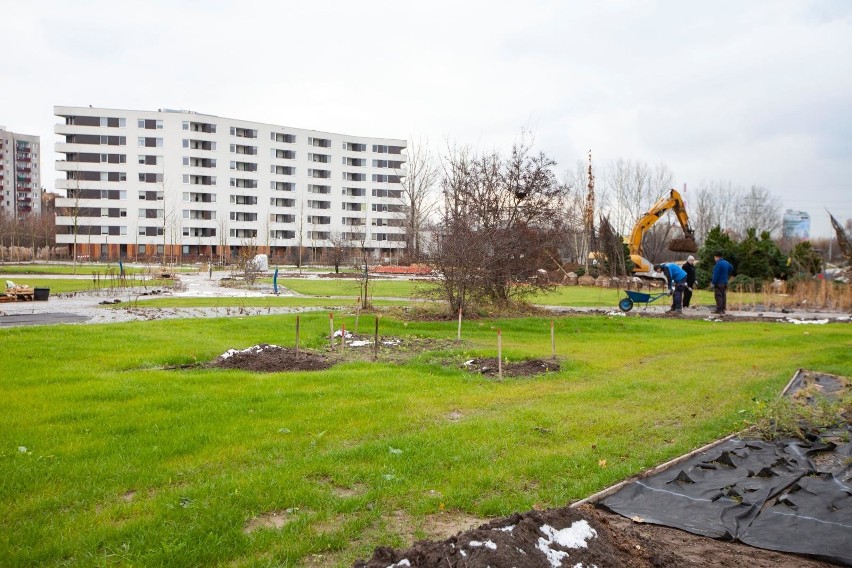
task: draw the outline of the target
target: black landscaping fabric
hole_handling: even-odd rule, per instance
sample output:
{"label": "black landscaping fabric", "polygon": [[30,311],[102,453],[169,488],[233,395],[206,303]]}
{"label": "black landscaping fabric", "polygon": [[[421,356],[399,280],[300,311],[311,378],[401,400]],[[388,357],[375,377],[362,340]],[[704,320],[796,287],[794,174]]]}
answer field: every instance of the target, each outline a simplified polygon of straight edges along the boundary
{"label": "black landscaping fabric", "polygon": [[635,520],[683,529],[692,533],[722,539],[737,540],[756,547],[811,556],[852,567],[852,427],[847,425],[843,428],[814,435],[807,441],[789,439],[775,442],[735,439],[729,440],[659,473],[633,482],[598,503],[607,509]]}

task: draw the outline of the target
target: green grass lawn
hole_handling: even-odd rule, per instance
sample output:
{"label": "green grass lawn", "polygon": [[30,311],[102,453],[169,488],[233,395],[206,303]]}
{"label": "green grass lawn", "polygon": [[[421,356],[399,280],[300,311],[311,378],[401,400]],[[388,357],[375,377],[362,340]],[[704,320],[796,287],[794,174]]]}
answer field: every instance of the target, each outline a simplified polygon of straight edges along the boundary
{"label": "green grass lawn", "polygon": [[[772,323],[713,323],[697,320],[578,316],[556,319],[557,346],[564,370],[536,377],[495,381],[471,375],[459,368],[464,359],[494,354],[496,328],[502,328],[507,359],[550,356],[549,318],[465,321],[462,345],[412,355],[409,360],[346,363],[322,372],[265,374],[207,369],[165,370],[161,367],[210,360],[230,348],[243,348],[262,342],[293,345],[294,315],[0,329],[0,509],[0,564],[12,566],[298,566],[347,566],[379,545],[408,546],[397,530],[400,517],[419,538],[434,516],[461,514],[490,518],[532,508],[561,506],[741,428],[756,400],[774,398],[799,366],[852,376],[852,329],[849,325],[797,326]],[[400,322],[383,317],[382,334],[437,339],[455,337],[455,322]],[[323,313],[302,315],[302,346],[324,347],[329,317]],[[275,511],[287,524],[246,534],[249,520]],[[371,328],[372,316],[362,316],[361,325]]]}
{"label": "green grass lawn", "polygon": [[[118,274],[120,270],[118,263],[112,264],[79,264],[75,267],[70,264],[26,264],[14,265],[0,264],[0,274],[27,274],[85,275],[98,274],[105,275],[111,273]],[[135,266],[124,266],[125,274],[138,274],[146,272],[147,268]]]}
{"label": "green grass lawn", "polygon": [[[350,278],[317,278],[311,279],[289,278],[278,279],[278,284],[300,294],[316,296],[349,296],[357,298],[359,293],[359,285],[356,279]],[[374,279],[369,282],[369,294],[374,297],[393,297],[400,298],[423,297],[434,285],[426,281],[403,280],[390,280]],[[272,283],[272,279],[263,279],[264,282]]]}

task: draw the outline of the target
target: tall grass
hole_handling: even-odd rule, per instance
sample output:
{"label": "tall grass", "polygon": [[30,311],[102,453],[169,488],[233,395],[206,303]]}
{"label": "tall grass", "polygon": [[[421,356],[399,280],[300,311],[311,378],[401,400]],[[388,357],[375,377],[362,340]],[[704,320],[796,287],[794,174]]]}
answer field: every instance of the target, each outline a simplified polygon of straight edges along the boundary
{"label": "tall grass", "polygon": [[759,307],[769,310],[794,309],[817,310],[852,311],[852,285],[820,279],[813,280],[802,280],[780,285],[764,282],[749,284],[739,287],[733,294],[729,294],[729,305],[734,309],[752,308]]}

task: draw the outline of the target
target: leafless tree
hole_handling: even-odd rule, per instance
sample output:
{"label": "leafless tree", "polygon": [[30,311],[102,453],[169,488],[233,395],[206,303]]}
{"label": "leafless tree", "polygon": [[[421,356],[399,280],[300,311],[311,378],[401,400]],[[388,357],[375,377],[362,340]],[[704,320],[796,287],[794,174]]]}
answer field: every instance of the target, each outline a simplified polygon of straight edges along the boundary
{"label": "leafless tree", "polygon": [[409,259],[416,262],[420,260],[422,249],[422,232],[431,212],[436,207],[435,191],[440,171],[431,154],[428,145],[423,142],[418,142],[411,145],[408,150],[407,172],[397,172],[403,176],[401,184],[402,190],[402,200],[405,216],[404,220],[406,252]]}
{"label": "leafless tree", "polygon": [[764,187],[752,185],[749,190],[743,193],[739,199],[736,218],[738,222],[737,227],[738,234],[744,235],[748,229],[754,228],[759,235],[763,232],[776,233],[782,227],[781,201]]}
{"label": "leafless tree", "polygon": [[703,241],[711,229],[717,225],[734,236],[740,238],[744,237],[749,228],[755,228],[758,234],[765,231],[776,232],[781,226],[781,204],[778,198],[770,193],[765,187],[753,186],[747,190],[728,181],[720,181],[701,184],[696,194],[696,198],[687,205],[691,222],[699,242]]}
{"label": "leafless tree", "polygon": [[351,247],[350,240],[342,233],[336,231],[329,234],[329,239],[330,247],[326,250],[328,262],[334,265],[335,273],[339,273],[340,264],[345,262],[349,255]]}
{"label": "leafless tree", "polygon": [[621,234],[628,234],[635,224],[656,201],[672,187],[673,175],[669,168],[664,163],[653,166],[641,161],[633,161],[620,158],[608,164],[604,174],[603,208],[614,230]]}
{"label": "leafless tree", "polygon": [[496,153],[473,154],[469,148],[450,148],[443,160],[443,204],[440,223],[434,238],[431,259],[441,276],[440,282],[443,294],[453,312],[471,301],[502,305],[548,286],[545,281],[535,279],[537,269],[553,262],[550,258],[558,251],[562,230],[560,219],[564,189],[556,180],[553,170],[554,162],[543,153],[534,153],[528,139],[524,138],[513,146],[511,155],[505,159]]}

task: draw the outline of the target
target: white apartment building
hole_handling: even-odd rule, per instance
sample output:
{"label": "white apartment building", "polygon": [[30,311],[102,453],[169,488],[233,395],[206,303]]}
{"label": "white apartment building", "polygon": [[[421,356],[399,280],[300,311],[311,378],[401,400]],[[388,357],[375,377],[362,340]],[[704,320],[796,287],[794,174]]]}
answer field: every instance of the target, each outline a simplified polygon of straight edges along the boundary
{"label": "white apartment building", "polygon": [[40,183],[40,138],[36,136],[14,133],[0,126],[0,215],[21,218],[41,212],[42,189]]}
{"label": "white apartment building", "polygon": [[303,259],[320,258],[324,251],[336,246],[366,247],[375,259],[394,257],[404,248],[402,181],[405,175],[405,140],[328,133],[219,117],[181,110],[142,111],[56,106],[53,113],[61,119],[54,130],[61,138],[55,150],[65,157],[57,162],[57,190],[65,190],[66,197],[56,199],[57,244],[76,245],[78,256],[140,259],[163,256],[188,260],[234,256],[245,246],[257,247],[275,262],[292,262],[301,249]]}

